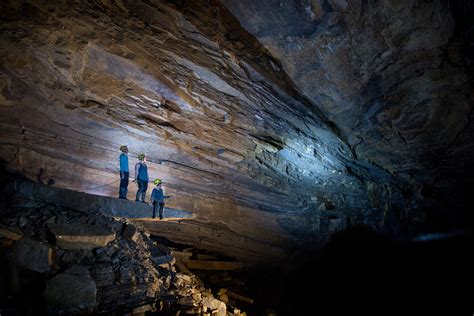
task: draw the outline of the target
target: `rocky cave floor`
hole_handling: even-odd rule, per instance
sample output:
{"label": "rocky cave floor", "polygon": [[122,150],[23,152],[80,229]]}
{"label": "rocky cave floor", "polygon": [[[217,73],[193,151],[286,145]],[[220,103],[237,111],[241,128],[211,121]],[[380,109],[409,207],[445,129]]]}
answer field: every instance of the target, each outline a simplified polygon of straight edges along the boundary
{"label": "rocky cave floor", "polygon": [[[185,314],[208,315],[313,315],[316,311],[329,309],[331,315],[345,309],[356,310],[362,306],[367,311],[377,306],[393,309],[410,307],[437,308],[465,308],[471,276],[472,260],[468,254],[472,241],[471,236],[456,232],[450,235],[423,237],[429,241],[407,242],[393,241],[365,227],[353,227],[334,234],[324,249],[317,253],[305,253],[270,265],[226,271],[210,270],[188,270],[182,262],[187,259],[233,260],[228,257],[176,243],[159,236],[150,236],[142,226],[128,219],[109,217],[99,213],[70,209],[38,201],[4,190],[0,228],[1,284],[0,303],[2,315],[77,315],[90,314],[113,315],[181,315]],[[448,288],[454,299],[445,295]]]}
{"label": "rocky cave floor", "polygon": [[10,182],[14,176],[3,183],[1,193],[0,244],[0,307],[1,315],[82,315],[89,314],[112,315],[176,315],[180,314],[213,315],[250,315],[275,314],[278,306],[277,296],[282,287],[269,288],[261,283],[271,281],[274,269],[250,268],[214,270],[189,270],[183,263],[188,259],[207,259],[213,262],[232,262],[233,258],[177,243],[160,236],[152,236],[140,225],[128,219],[108,216],[100,213],[69,208],[55,204],[54,199],[50,201],[38,201],[33,195],[27,196],[11,189]]}
{"label": "rocky cave floor", "polygon": [[[91,313],[106,314],[143,314],[147,312],[154,314],[175,313],[179,311],[195,314],[205,314],[215,309],[218,315],[226,315],[226,305],[213,297],[212,292],[193,274],[176,264],[176,259],[170,254],[177,248],[170,248],[161,243],[154,242],[142,228],[125,219],[111,218],[98,214],[89,214],[76,210],[62,208],[56,206],[25,201],[8,210],[14,212],[2,218],[0,227],[2,266],[2,291],[1,295],[2,315],[19,313],[23,315],[54,314],[87,314]],[[227,307],[234,314],[240,314],[236,309],[234,313],[235,302],[226,299]]]}

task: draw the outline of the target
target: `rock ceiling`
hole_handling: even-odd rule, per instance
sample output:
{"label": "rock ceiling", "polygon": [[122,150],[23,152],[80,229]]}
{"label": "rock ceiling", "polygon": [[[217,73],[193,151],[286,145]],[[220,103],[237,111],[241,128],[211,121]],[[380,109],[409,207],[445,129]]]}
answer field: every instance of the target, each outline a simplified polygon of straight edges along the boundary
{"label": "rock ceiling", "polygon": [[[235,233],[269,244],[310,244],[325,237],[331,231],[352,223],[365,223],[383,231],[400,233],[426,221],[430,209],[442,209],[448,202],[455,210],[465,205],[458,188],[473,185],[464,175],[472,170],[473,145],[472,108],[472,65],[468,51],[473,32],[462,12],[470,12],[472,5],[394,1],[373,2],[336,0],[263,1],[100,1],[10,1],[2,2],[0,50],[0,154],[8,168],[43,183],[52,178],[57,186],[91,193],[115,196],[118,191],[118,146],[128,144],[134,165],[138,153],[147,152],[151,176],[164,179],[170,207],[188,210]],[[441,192],[451,199],[439,199]]]}

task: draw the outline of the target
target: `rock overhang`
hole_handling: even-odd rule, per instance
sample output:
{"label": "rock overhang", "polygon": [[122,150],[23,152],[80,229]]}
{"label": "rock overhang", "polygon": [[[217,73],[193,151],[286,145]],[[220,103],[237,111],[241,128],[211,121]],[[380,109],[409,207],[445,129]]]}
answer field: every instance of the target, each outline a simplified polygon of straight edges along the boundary
{"label": "rock overhang", "polygon": [[[2,52],[2,133],[5,137],[1,155],[10,168],[38,180],[53,178],[58,186],[106,195],[114,195],[116,190],[118,145],[129,144],[133,164],[135,155],[144,151],[148,155],[151,174],[164,179],[166,190],[178,198],[170,200],[171,206],[191,211],[207,219],[228,224],[235,232],[246,225],[245,218],[251,217],[254,228],[265,227],[270,235],[284,232],[298,237],[319,238],[333,229],[330,220],[340,219],[343,224],[362,222],[382,230],[397,231],[399,227],[424,217],[413,211],[409,218],[400,218],[400,210],[421,202],[420,187],[434,176],[413,148],[424,143],[410,139],[401,129],[388,133],[383,123],[387,116],[397,112],[397,102],[415,104],[417,99],[394,99],[397,93],[391,93],[379,84],[386,81],[391,88],[417,67],[423,69],[439,60],[438,55],[382,54],[381,59],[394,61],[380,77],[362,73],[360,78],[369,80],[365,87],[344,74],[352,69],[358,70],[357,53],[344,56],[357,59],[348,64],[341,63],[341,55],[332,58],[329,52],[339,48],[329,41],[324,48],[325,58],[312,58],[303,48],[312,46],[311,38],[342,39],[349,25],[333,23],[338,15],[352,21],[343,0],[310,12],[302,7],[309,17],[303,24],[288,28],[269,29],[264,34],[245,27],[253,21],[245,21],[247,9],[237,12],[229,3],[213,1],[209,7],[196,3],[177,3],[164,1],[153,3],[84,3],[66,6],[62,3],[41,5],[31,2],[4,11],[1,44],[12,49]],[[361,50],[380,51],[379,42],[369,37]],[[419,57],[428,61],[397,68],[396,58],[409,61]],[[325,63],[333,77],[322,78],[313,71]],[[250,212],[268,212],[273,220],[259,222]],[[454,76],[462,89],[467,76],[460,71]],[[365,109],[352,110],[363,99],[367,101],[375,97]],[[399,116],[400,127],[413,123],[412,129],[417,130],[416,123]],[[275,40],[280,31],[289,31],[283,44]],[[458,138],[469,145],[468,130]],[[322,15],[325,22],[311,26]],[[388,95],[389,101],[380,102],[380,96]],[[271,20],[256,21],[267,26]],[[299,11],[294,8],[290,16],[297,15]],[[293,50],[301,51],[295,60]],[[339,91],[338,85],[348,88],[343,92]],[[387,102],[394,105],[387,113]]]}

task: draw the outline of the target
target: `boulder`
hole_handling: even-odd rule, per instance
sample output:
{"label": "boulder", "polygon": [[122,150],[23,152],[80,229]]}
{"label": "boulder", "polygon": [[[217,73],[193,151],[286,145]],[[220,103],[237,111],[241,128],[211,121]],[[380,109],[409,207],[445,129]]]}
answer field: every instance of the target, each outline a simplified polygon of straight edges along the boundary
{"label": "boulder", "polygon": [[137,242],[139,238],[140,234],[135,225],[127,224],[122,234],[123,234],[124,237],[135,242]]}
{"label": "boulder", "polygon": [[225,303],[222,302],[212,297],[207,297],[203,298],[202,303],[203,307],[207,308],[213,311],[211,315],[220,316],[225,316],[227,315]]}
{"label": "boulder", "polygon": [[95,307],[97,291],[96,285],[87,268],[80,266],[73,266],[72,268],[63,273],[57,275],[46,282],[46,288],[44,292],[48,313],[53,314],[65,314],[69,315],[91,313]]}
{"label": "boulder", "polygon": [[191,296],[182,296],[184,297],[180,297],[177,304],[190,306],[194,305],[194,298]]}
{"label": "boulder", "polygon": [[47,244],[40,242],[32,240],[26,239],[22,239],[17,241],[13,247],[11,255],[11,260],[13,264],[22,268],[42,273],[50,270],[53,263],[53,250],[51,246]]}
{"label": "boulder", "polygon": [[170,262],[174,263],[174,257],[170,255],[164,255],[166,256],[154,257],[153,256],[152,260],[155,264],[155,265],[159,266],[166,263],[170,263]]}
{"label": "boulder", "polygon": [[55,237],[57,246],[64,249],[94,249],[94,248],[107,246],[108,243],[115,240],[116,236],[114,232],[104,227],[94,226],[78,223],[76,224],[49,224],[48,227]]}

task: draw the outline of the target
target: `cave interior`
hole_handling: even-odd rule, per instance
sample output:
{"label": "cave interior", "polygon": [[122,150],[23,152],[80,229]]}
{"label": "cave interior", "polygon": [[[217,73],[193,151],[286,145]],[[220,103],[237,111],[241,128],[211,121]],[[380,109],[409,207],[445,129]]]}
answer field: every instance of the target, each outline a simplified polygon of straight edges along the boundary
{"label": "cave interior", "polygon": [[[472,213],[474,190],[474,26],[472,1],[368,0],[95,0],[75,1],[5,0],[0,2],[0,160],[1,164],[0,231],[1,284],[0,315],[54,315],[85,314],[174,315],[183,312],[205,315],[315,315],[321,308],[368,311],[377,302],[390,309],[406,306],[465,308],[472,314],[473,307],[465,288],[472,288]],[[135,168],[140,154],[145,154],[149,180],[144,203],[136,202]],[[120,180],[119,158],[122,144],[128,146],[129,184],[126,199],[118,199]],[[164,219],[152,218],[151,196],[154,179],[161,179],[165,198]]]}

